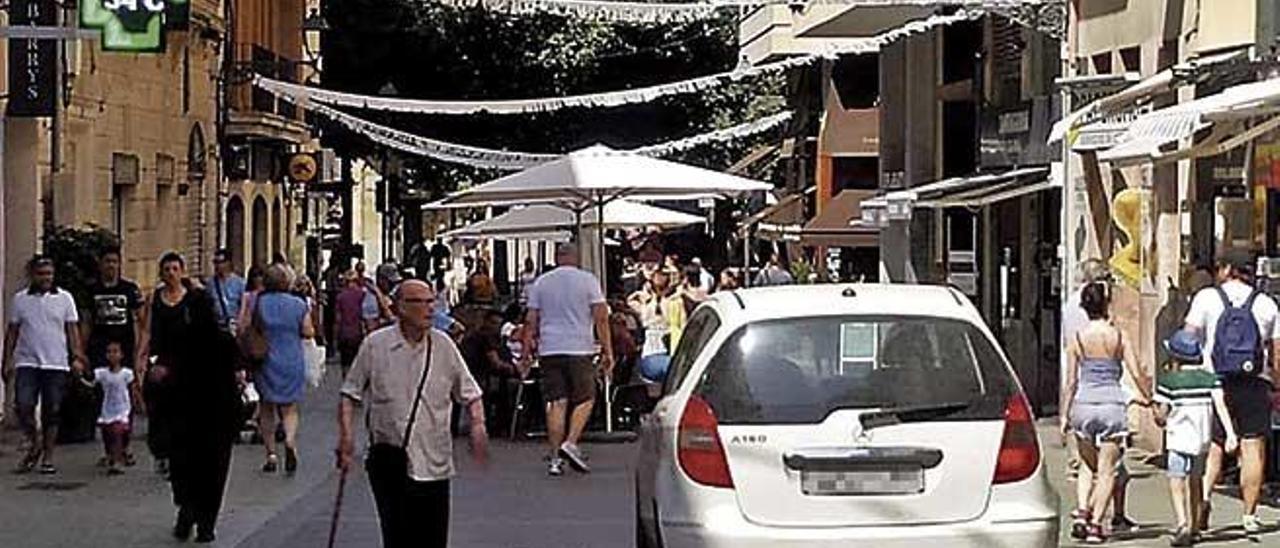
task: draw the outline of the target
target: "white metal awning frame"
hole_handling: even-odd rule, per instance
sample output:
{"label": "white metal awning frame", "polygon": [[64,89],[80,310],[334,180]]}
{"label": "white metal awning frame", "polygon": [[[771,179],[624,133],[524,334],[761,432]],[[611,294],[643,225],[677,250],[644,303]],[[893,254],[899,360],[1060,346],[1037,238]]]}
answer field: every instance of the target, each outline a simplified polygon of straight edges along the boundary
{"label": "white metal awning frame", "polygon": [[[1139,117],[1129,127],[1116,145],[1099,153],[1098,160],[1116,166],[1127,166],[1147,163],[1158,164],[1214,155],[1236,148],[1280,126],[1280,77],[1230,87],[1218,93],[1156,111]],[[1250,127],[1250,121],[1262,119]]]}
{"label": "white metal awning frame", "polygon": [[[1048,167],[1014,168],[1000,173],[950,178],[908,189],[894,191],[863,201],[861,205],[862,217],[851,222],[861,226],[887,227],[891,221],[907,221],[911,219],[913,210],[928,208],[935,209],[955,207],[980,207],[1060,185]],[[1040,185],[1047,179],[1055,182],[1048,186]],[[1033,184],[1026,181],[1038,181]]]}

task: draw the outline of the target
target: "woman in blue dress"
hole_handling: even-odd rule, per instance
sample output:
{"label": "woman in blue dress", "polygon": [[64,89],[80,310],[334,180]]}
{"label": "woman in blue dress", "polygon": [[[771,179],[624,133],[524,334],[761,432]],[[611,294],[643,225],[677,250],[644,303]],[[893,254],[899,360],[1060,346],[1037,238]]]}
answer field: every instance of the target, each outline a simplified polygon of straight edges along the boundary
{"label": "woman in blue dress", "polygon": [[310,319],[309,305],[302,299],[289,293],[292,283],[292,275],[284,266],[274,265],[266,270],[263,292],[256,300],[251,321],[258,322],[266,338],[268,351],[265,362],[255,376],[255,385],[260,395],[259,426],[267,453],[263,472],[275,472],[280,465],[274,435],[278,415],[283,420],[285,435],[285,470],[288,474],[296,471],[298,460],[296,440],[299,423],[298,403],[303,394],[306,376],[306,367],[302,339],[314,338],[315,331]]}

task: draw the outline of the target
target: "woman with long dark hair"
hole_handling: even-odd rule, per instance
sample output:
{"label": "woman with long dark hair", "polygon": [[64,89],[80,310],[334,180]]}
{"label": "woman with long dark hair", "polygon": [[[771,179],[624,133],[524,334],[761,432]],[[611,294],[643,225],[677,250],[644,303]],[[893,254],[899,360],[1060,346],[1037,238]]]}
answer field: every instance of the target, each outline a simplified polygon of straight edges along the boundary
{"label": "woman with long dark hair", "polygon": [[168,435],[169,476],[178,513],[173,535],[183,541],[191,536],[193,527],[197,529],[197,542],[212,542],[230,465],[232,444],[238,429],[239,405],[238,375],[229,338],[220,336],[211,296],[197,283],[186,277],[184,258],[175,253],[167,253],[159,260],[162,284],[151,297],[146,307],[139,353],[144,364],[154,358],[154,365],[141,373],[164,394],[164,413],[151,416],[149,428],[162,428]]}

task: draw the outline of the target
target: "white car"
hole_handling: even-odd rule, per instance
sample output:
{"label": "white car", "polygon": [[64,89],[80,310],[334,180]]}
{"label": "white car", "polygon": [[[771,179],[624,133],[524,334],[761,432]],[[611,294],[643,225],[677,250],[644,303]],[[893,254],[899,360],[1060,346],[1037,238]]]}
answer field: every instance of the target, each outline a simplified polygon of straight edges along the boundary
{"label": "white car", "polygon": [[635,479],[637,547],[649,548],[724,547],[1027,547],[1058,546],[1059,501],[1046,476],[1030,407],[1001,349],[969,300],[950,288],[908,285],[819,285],[753,289],[719,294],[693,312],[672,359],[660,401],[640,425],[641,450]]}

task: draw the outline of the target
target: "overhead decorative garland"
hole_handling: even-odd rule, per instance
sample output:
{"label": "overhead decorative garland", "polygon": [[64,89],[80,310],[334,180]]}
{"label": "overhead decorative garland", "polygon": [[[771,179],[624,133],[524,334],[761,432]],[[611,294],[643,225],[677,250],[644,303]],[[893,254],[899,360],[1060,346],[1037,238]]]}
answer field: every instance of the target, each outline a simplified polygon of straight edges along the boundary
{"label": "overhead decorative garland", "polygon": [[[487,169],[510,170],[519,170],[560,158],[562,154],[515,152],[462,145],[423,137],[372,122],[326,106],[313,104],[309,107],[316,113],[332,120],[352,131],[382,145],[407,153],[428,157],[443,161]],[[706,144],[748,137],[772,130],[789,120],[792,112],[782,112],[750,122],[702,134],[663,143],[637,148],[633,152],[648,156],[660,156],[688,150]]]}
{"label": "overhead decorative garland", "polygon": [[471,114],[517,114],[550,112],[572,107],[599,108],[650,102],[660,97],[701,92],[723,84],[759,75],[777,73],[793,67],[806,65],[818,59],[878,52],[882,47],[905,37],[957,22],[981,18],[983,11],[962,10],[952,15],[936,15],[913,21],[878,35],[849,43],[831,44],[823,52],[760,65],[740,67],[735,70],[676,82],[633,89],[562,97],[511,100],[469,101],[447,101],[391,98],[356,94],[309,87],[258,76],[253,82],[260,88],[286,98],[307,109],[311,103],[404,113],[464,115]]}
{"label": "overhead decorative garland", "polygon": [[689,22],[716,17],[726,9],[771,5],[836,5],[852,7],[939,7],[950,6],[988,10],[1019,10],[1047,4],[1061,4],[1063,0],[808,0],[712,0],[705,2],[680,2],[670,3],[598,0],[423,0],[461,9],[476,8],[516,15],[549,14],[606,22],[657,23]]}

